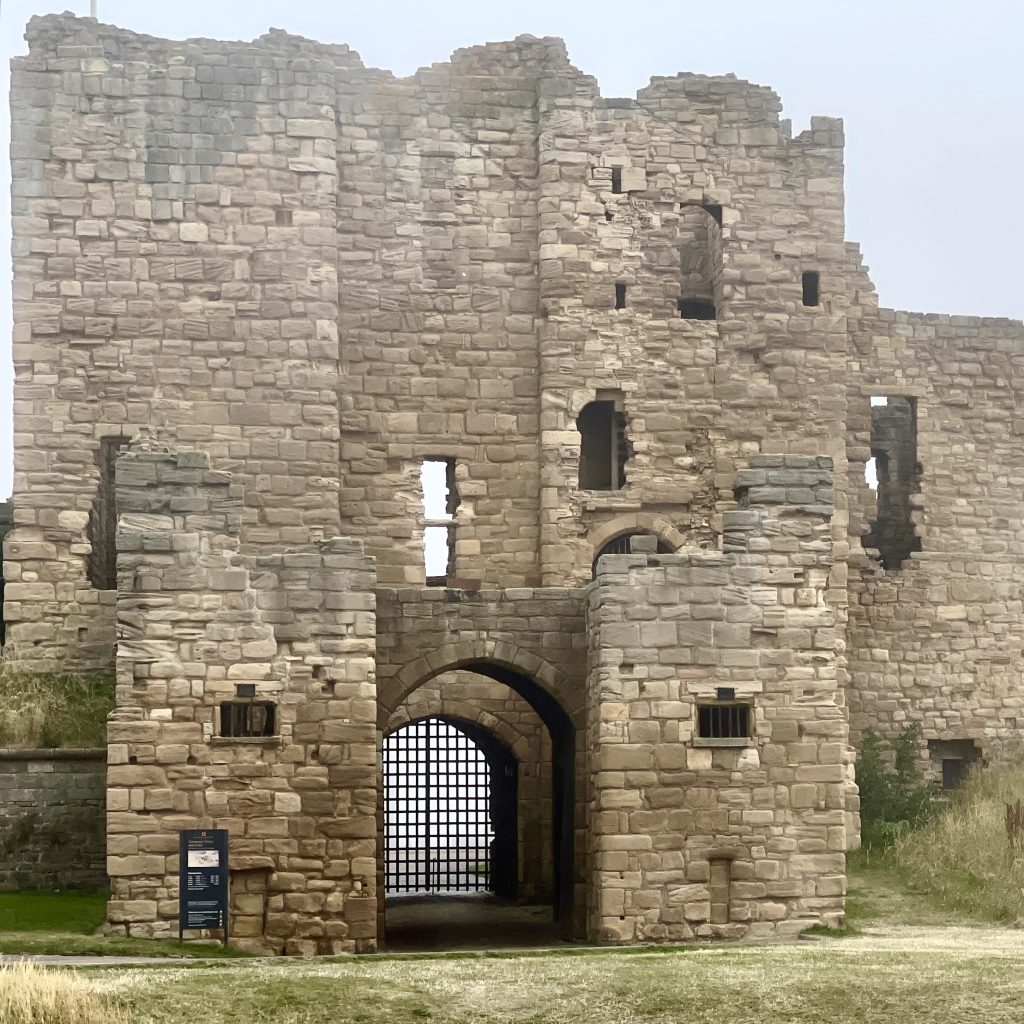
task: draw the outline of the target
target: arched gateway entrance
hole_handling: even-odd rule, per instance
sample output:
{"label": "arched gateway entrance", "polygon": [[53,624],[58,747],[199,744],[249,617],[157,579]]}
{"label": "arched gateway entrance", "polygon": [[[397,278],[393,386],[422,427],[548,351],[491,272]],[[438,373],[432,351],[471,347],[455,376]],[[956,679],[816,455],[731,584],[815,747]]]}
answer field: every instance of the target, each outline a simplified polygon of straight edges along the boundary
{"label": "arched gateway entrance", "polygon": [[489,661],[473,661],[442,669],[399,696],[398,706],[382,706],[382,763],[381,840],[382,922],[385,944],[394,947],[529,944],[532,921],[538,943],[573,937],[575,729],[559,703],[526,675]]}

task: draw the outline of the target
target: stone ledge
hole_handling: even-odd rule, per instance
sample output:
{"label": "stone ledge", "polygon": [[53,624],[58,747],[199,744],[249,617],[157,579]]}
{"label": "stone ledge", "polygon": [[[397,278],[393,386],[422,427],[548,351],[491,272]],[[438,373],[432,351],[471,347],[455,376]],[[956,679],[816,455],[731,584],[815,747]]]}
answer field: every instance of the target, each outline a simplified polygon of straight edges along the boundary
{"label": "stone ledge", "polygon": [[105,747],[87,748],[8,748],[0,747],[0,761],[26,761],[49,760],[80,761],[106,761],[107,751]]}
{"label": "stone ledge", "polygon": [[261,747],[282,747],[286,745],[284,737],[279,736],[253,737],[211,737],[209,741],[210,746],[215,747],[256,746]]}
{"label": "stone ledge", "polygon": [[691,742],[694,747],[711,748],[717,747],[734,749],[741,748],[752,748],[756,747],[755,739],[746,737],[728,738],[719,738],[693,737]]}

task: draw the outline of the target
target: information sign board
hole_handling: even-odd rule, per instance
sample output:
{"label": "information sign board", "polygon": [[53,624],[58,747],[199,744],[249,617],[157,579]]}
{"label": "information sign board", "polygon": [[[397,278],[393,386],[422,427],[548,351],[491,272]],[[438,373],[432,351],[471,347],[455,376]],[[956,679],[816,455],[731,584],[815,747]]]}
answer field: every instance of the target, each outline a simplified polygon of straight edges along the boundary
{"label": "information sign board", "polygon": [[183,938],[183,931],[197,929],[221,929],[226,946],[228,933],[228,831],[221,829],[203,829],[199,830],[182,830],[179,835],[179,939]]}

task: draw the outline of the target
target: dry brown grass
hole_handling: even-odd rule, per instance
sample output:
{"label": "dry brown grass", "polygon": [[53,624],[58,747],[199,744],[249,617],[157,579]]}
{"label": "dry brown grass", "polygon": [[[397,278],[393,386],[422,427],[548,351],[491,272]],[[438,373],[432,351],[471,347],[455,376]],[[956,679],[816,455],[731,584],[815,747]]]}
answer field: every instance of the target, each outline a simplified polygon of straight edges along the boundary
{"label": "dry brown grass", "polygon": [[63,970],[38,967],[24,962],[0,967],[0,1023],[5,1024],[127,1024],[128,1018],[105,997],[98,994],[83,976]]}
{"label": "dry brown grass", "polygon": [[103,677],[59,675],[19,672],[0,669],[0,746],[23,747],[90,747],[106,745],[106,718],[114,703],[113,680]]}
{"label": "dry brown grass", "polygon": [[943,906],[959,914],[975,915],[1017,926],[1024,926],[1024,851],[1016,847],[1007,829],[1007,806],[1024,797],[1024,764],[975,771],[950,805],[924,826],[903,836],[883,856],[911,887],[940,901]]}

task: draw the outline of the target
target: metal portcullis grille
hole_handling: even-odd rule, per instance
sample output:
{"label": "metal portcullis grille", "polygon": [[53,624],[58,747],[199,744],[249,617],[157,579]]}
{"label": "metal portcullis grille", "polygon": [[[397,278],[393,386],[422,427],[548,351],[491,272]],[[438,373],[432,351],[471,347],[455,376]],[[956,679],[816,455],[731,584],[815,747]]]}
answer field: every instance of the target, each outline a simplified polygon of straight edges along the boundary
{"label": "metal portcullis grille", "polygon": [[386,894],[491,891],[491,845],[494,835],[491,825],[491,771],[486,756],[468,735],[447,721],[433,717],[416,721],[393,732],[384,741],[383,758],[385,778],[385,882]]}

